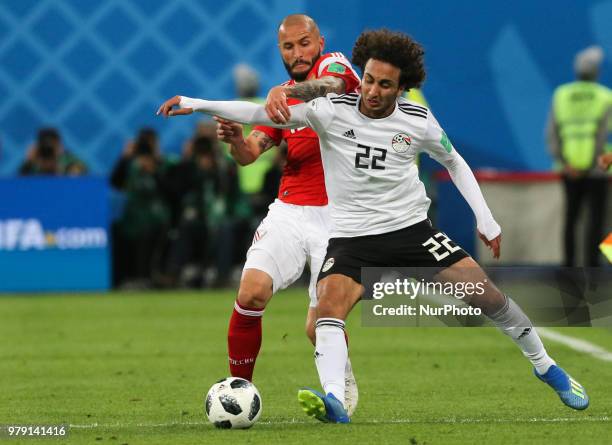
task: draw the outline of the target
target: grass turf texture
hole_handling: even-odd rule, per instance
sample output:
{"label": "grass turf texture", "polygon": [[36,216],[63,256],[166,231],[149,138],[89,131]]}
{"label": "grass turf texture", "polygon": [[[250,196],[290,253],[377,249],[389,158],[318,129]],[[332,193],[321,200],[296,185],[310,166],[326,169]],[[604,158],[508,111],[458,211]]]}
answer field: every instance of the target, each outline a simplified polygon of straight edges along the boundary
{"label": "grass turf texture", "polygon": [[[492,328],[361,328],[358,309],[349,319],[350,353],[360,390],[360,403],[351,425],[323,425],[304,416],[296,401],[299,386],[319,387],[310,344],[302,331],[308,302],[305,289],[293,289],[276,295],[264,316],[264,340],[254,379],[263,397],[263,414],[258,424],[248,431],[217,430],[205,420],[202,397],[216,380],[229,374],[226,353],[226,328],[234,297],[234,291],[189,293],[116,293],[105,295],[88,295],[0,297],[0,424],[72,424],[68,439],[46,439],[44,443],[104,444],[152,444],[331,443],[408,443],[412,444],[519,443],[609,443],[612,437],[612,364],[549,342],[550,354],[588,389],[593,405],[583,413],[565,408],[554,393],[531,374],[531,368],[510,340]],[[612,343],[612,331],[599,328],[592,341],[609,348]],[[587,329],[557,329],[566,334],[580,337]],[[32,443],[32,439],[12,440],[8,443]]]}

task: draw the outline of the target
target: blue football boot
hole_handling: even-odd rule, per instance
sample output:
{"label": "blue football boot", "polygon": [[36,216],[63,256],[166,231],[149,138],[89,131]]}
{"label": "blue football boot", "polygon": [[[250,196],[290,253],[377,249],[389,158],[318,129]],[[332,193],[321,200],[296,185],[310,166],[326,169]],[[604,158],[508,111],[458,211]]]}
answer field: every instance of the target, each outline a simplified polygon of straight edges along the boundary
{"label": "blue football boot", "polygon": [[569,407],[578,410],[585,410],[589,405],[589,398],[584,387],[568,374],[560,367],[553,364],[546,373],[541,375],[534,369],[534,374],[542,381],[548,384],[559,396],[562,402]]}
{"label": "blue football boot", "polygon": [[350,419],[342,403],[330,392],[325,396],[320,392],[307,388],[305,388],[298,391],[298,401],[304,411],[307,415],[315,418],[320,421],[328,423],[349,423]]}

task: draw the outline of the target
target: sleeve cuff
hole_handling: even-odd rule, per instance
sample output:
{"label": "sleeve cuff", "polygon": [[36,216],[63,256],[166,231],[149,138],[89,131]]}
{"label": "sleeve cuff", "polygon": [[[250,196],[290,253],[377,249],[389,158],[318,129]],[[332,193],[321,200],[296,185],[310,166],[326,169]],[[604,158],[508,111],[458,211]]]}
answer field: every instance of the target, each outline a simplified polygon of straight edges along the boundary
{"label": "sleeve cuff", "polygon": [[483,224],[478,224],[477,227],[480,233],[482,234],[490,241],[494,239],[501,234],[501,228],[495,220],[491,219],[492,220],[488,222]]}

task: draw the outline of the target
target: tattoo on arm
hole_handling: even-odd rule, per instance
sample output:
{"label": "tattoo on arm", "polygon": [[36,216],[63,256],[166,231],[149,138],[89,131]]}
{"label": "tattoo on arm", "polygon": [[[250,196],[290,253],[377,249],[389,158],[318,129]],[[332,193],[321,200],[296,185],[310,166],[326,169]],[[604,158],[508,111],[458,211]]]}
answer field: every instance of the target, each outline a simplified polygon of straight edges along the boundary
{"label": "tattoo on arm", "polygon": [[253,137],[256,141],[256,142],[261,154],[273,147],[275,144],[271,137],[263,132],[254,129],[249,137]]}
{"label": "tattoo on arm", "polygon": [[318,79],[302,82],[292,86],[287,89],[287,96],[293,98],[301,100],[305,102],[324,96],[329,93],[343,94],[345,91],[345,84],[344,80],[338,77],[330,76],[326,76]]}

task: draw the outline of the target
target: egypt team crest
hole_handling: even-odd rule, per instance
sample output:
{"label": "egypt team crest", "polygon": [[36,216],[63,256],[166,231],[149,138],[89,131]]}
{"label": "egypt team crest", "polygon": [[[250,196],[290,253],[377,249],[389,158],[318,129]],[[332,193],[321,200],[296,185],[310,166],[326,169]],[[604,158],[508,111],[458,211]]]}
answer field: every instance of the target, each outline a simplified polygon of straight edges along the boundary
{"label": "egypt team crest", "polygon": [[404,133],[398,133],[393,137],[392,142],[392,147],[396,152],[400,153],[404,153],[410,148],[411,144],[411,137]]}

